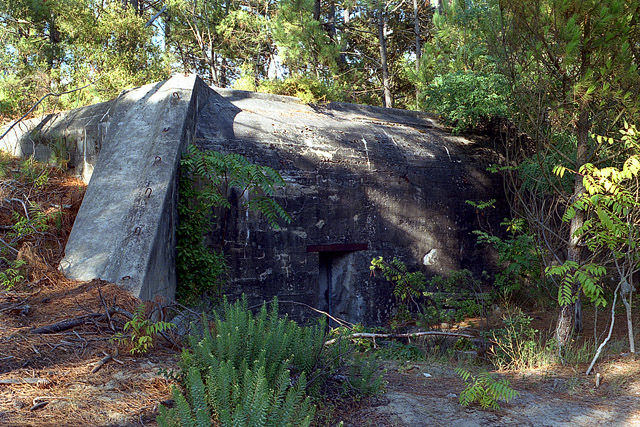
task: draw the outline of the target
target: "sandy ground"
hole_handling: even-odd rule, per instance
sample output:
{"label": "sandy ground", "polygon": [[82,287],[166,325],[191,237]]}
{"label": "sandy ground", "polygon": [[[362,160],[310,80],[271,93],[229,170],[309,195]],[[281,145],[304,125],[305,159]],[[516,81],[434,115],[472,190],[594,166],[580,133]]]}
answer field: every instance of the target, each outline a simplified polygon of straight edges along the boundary
{"label": "sandy ground", "polygon": [[[379,397],[368,400],[359,408],[351,411],[343,417],[346,426],[399,426],[408,427],[433,426],[640,426],[640,362],[625,357],[602,364],[600,370],[602,381],[599,388],[595,387],[594,376],[586,377],[569,369],[563,369],[559,372],[531,372],[515,375],[497,373],[496,377],[506,376],[521,394],[509,403],[501,403],[501,411],[482,410],[479,406],[462,407],[457,399],[465,384],[449,366],[387,362],[385,377],[388,383],[386,393]],[[427,372],[431,377],[424,377]]]}

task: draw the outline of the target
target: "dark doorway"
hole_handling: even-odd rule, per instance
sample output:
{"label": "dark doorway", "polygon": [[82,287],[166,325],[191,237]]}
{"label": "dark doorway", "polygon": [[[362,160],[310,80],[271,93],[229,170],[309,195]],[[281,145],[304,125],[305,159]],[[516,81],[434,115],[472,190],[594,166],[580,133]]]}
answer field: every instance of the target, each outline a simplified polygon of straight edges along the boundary
{"label": "dark doorway", "polygon": [[[356,276],[357,269],[355,265],[355,252],[368,249],[366,244],[344,244],[340,245],[316,245],[307,247],[307,252],[319,252],[319,273],[317,303],[319,309],[344,320],[355,322],[363,315],[364,302],[356,289]],[[330,326],[336,326],[331,321]]]}

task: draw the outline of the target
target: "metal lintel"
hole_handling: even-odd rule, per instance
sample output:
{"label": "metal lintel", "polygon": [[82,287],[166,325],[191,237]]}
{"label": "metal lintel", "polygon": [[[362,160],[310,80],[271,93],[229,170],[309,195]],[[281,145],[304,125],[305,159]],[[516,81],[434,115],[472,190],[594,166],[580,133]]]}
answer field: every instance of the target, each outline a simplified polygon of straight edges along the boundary
{"label": "metal lintel", "polygon": [[358,244],[340,244],[318,245],[308,245],[306,249],[306,253],[317,252],[353,252],[357,251],[368,250],[368,244],[364,243],[365,244],[360,243]]}

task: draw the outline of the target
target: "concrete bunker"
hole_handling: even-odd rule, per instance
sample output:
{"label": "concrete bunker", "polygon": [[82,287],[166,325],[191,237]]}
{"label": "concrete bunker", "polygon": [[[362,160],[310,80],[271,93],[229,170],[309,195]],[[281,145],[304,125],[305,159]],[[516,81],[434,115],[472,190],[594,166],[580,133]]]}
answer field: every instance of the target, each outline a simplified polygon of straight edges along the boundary
{"label": "concrete bunker", "polygon": [[[175,290],[175,232],[179,155],[191,141],[206,150],[243,154],[251,161],[277,169],[288,184],[276,198],[295,220],[290,225],[274,231],[259,215],[229,215],[223,240],[219,223],[209,237],[211,245],[224,250],[232,267],[226,293],[233,297],[245,293],[253,304],[277,296],[284,301],[297,301],[332,312],[346,320],[375,324],[385,323],[392,310],[391,288],[382,278],[370,276],[369,265],[374,256],[397,257],[431,275],[465,267],[478,273],[492,263],[485,249],[477,246],[471,231],[479,228],[477,212],[464,201],[497,199],[499,208],[484,212],[484,221],[495,224],[506,216],[500,179],[484,172],[491,159],[484,148],[468,140],[448,134],[429,114],[341,103],[318,106],[303,105],[295,98],[207,87],[199,78],[176,76],[170,80],[127,91],[112,101],[46,118],[24,122],[0,142],[4,150],[20,155],[46,153],[47,148],[33,143],[30,130],[38,127],[41,135],[64,132],[73,134],[77,174],[92,179],[71,235],[61,267],[69,277],[85,280],[99,278],[123,285],[144,300],[158,295],[173,298]],[[281,306],[299,319],[313,314],[299,305]]]}

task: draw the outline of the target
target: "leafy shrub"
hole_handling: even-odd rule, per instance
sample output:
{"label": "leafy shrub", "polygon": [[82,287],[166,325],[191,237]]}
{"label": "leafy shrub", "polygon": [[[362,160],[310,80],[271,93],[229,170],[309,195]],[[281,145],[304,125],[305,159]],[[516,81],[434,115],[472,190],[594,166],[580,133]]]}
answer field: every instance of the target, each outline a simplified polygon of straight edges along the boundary
{"label": "leafy shrub", "polygon": [[470,270],[452,271],[448,276],[437,275],[430,280],[427,288],[433,290],[424,294],[428,301],[423,305],[421,321],[429,325],[442,322],[461,321],[467,317],[483,314],[483,306],[491,303],[488,294],[483,293],[480,282],[474,278]]}
{"label": "leafy shrub", "polygon": [[121,344],[126,343],[130,344],[130,353],[133,355],[141,355],[147,353],[153,346],[153,341],[156,335],[160,334],[165,331],[175,327],[173,323],[161,321],[153,322],[145,316],[145,304],[143,303],[136,307],[136,309],[131,320],[125,323],[123,330],[124,333],[130,332],[128,336],[122,333],[118,333],[113,336],[112,340]]}
{"label": "leafy shrub", "polygon": [[169,410],[162,408],[158,420],[161,425],[210,425],[213,418],[222,426],[241,425],[264,426],[309,425],[313,418],[314,408],[310,399],[328,391],[364,394],[378,392],[381,379],[368,362],[351,357],[351,343],[347,340],[338,340],[331,346],[325,346],[325,322],[309,327],[298,326],[295,322],[279,317],[277,299],[273,300],[270,311],[264,306],[256,317],[247,309],[246,297],[231,305],[224,299],[223,316],[216,314],[213,328],[204,330],[201,337],[189,336],[189,351],[183,351],[181,363],[184,392],[173,390],[176,407]]}
{"label": "leafy shrub", "polygon": [[544,283],[543,269],[541,263],[542,255],[539,247],[536,243],[533,236],[524,230],[524,220],[519,219],[504,221],[501,225],[506,226],[511,236],[504,239],[486,232],[477,230],[473,232],[477,237],[478,243],[490,245],[497,250],[500,264],[503,269],[495,275],[495,284],[497,292],[505,299],[509,299],[512,295],[517,294],[524,290],[531,294],[534,289],[542,290]]}
{"label": "leafy shrub", "polygon": [[453,126],[454,132],[461,132],[481,125],[487,122],[492,118],[506,115],[508,102],[507,96],[508,92],[506,79],[498,74],[479,74],[472,72],[457,71],[436,77],[426,89],[424,93],[425,99],[424,108],[441,116],[447,124]]}
{"label": "leafy shrub", "polygon": [[405,263],[394,257],[391,262],[385,262],[381,255],[371,261],[370,269],[373,274],[377,270],[381,270],[385,279],[393,284],[393,294],[396,300],[397,306],[397,311],[392,322],[397,325],[410,321],[412,317],[410,313],[414,307],[420,312],[420,307],[418,300],[423,294],[426,282],[426,278],[422,272],[409,272]]}
{"label": "leafy shrub", "polygon": [[553,351],[548,347],[540,343],[536,336],[538,331],[531,327],[532,318],[526,315],[519,310],[504,316],[503,321],[504,326],[491,332],[490,337],[495,345],[489,350],[492,356],[491,360],[498,369],[511,369],[515,370],[536,368],[550,363],[553,358]]}
{"label": "leafy shrub", "polygon": [[415,321],[417,317],[419,323],[429,326],[443,322],[460,321],[466,317],[481,314],[483,310],[483,305],[491,302],[487,298],[487,294],[483,293],[479,281],[475,279],[469,270],[464,270],[451,272],[449,276],[435,276],[428,282],[422,272],[410,272],[403,262],[395,258],[389,263],[384,261],[383,257],[373,258],[370,267],[371,272],[381,270],[386,280],[393,284],[393,294],[396,300],[397,310],[391,321],[393,328]]}
{"label": "leafy shrub", "polygon": [[460,394],[459,401],[461,405],[466,407],[477,401],[483,409],[501,410],[498,401],[501,400],[507,402],[520,394],[519,392],[511,388],[508,379],[496,380],[487,372],[482,372],[477,375],[473,375],[468,371],[458,367],[455,372],[465,381],[466,385],[465,389]]}
{"label": "leafy shrub", "polygon": [[1,267],[0,272],[0,289],[9,290],[23,282],[25,280],[23,268],[26,263],[23,259],[9,260],[3,257],[0,257],[0,263]]}
{"label": "leafy shrub", "polygon": [[340,92],[336,85],[332,84],[328,84],[321,80],[307,76],[294,75],[283,80],[265,80],[260,83],[257,91],[282,95],[298,97],[303,103],[316,103],[343,100],[344,96]]}
{"label": "leafy shrub", "polygon": [[29,108],[31,101],[30,96],[35,88],[35,85],[29,84],[25,79],[21,79],[13,74],[2,73],[0,76],[0,117],[4,116],[9,117],[14,117],[25,112]]}

